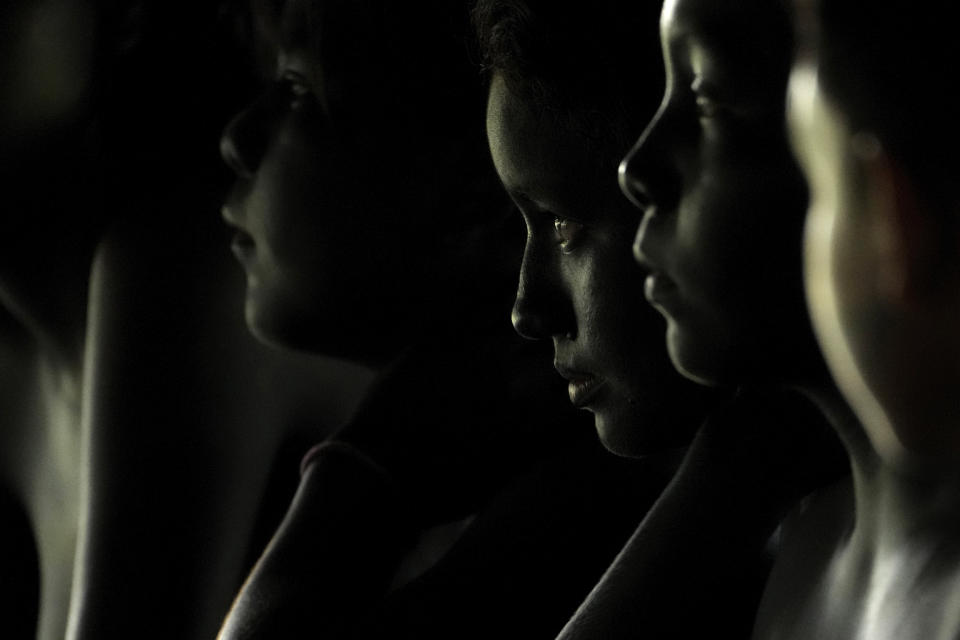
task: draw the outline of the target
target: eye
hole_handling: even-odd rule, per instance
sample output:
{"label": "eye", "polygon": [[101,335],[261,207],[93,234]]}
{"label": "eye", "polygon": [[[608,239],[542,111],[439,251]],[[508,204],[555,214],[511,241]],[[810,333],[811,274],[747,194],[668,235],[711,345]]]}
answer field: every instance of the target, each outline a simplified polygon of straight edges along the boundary
{"label": "eye", "polygon": [[716,101],[706,96],[697,96],[696,101],[697,111],[700,118],[711,118],[717,115],[720,110],[720,107]]}
{"label": "eye", "polygon": [[583,224],[573,220],[559,216],[554,216],[554,228],[559,245],[565,253],[572,251],[577,240],[584,228]]}
{"label": "eye", "polygon": [[691,85],[691,90],[694,96],[698,118],[705,119],[710,119],[720,114],[723,110],[722,104],[716,97],[715,93],[705,82],[702,77],[697,76]]}
{"label": "eye", "polygon": [[305,105],[312,96],[312,90],[306,78],[302,75],[296,72],[290,71],[285,71],[278,82],[282,91],[284,92],[284,96],[289,102],[291,108],[296,109]]}

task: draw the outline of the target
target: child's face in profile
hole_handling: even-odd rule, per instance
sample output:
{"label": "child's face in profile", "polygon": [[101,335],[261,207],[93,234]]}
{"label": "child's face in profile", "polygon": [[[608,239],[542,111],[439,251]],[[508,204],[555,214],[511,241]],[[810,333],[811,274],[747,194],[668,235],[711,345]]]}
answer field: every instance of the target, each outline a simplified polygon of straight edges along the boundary
{"label": "child's face in profile", "polygon": [[810,204],[804,238],[805,285],[813,324],[825,358],[840,387],[848,398],[865,400],[872,397],[856,369],[848,340],[850,325],[842,316],[849,313],[851,301],[862,310],[865,305],[849,298],[849,294],[864,293],[871,278],[858,267],[855,257],[859,252],[852,246],[849,219],[845,225],[838,220],[838,209],[848,205],[849,192],[844,177],[850,168],[845,161],[842,141],[851,139],[838,119],[835,109],[826,101],[818,85],[815,66],[810,59],[796,65],[791,75],[789,91],[788,116],[793,147],[810,187]]}
{"label": "child's face in profile", "polygon": [[888,462],[897,465],[944,460],[954,467],[959,438],[952,422],[938,419],[938,397],[948,396],[948,413],[955,411],[955,394],[952,388],[944,393],[943,386],[952,384],[942,359],[955,362],[936,323],[913,325],[895,302],[906,285],[889,266],[905,246],[897,241],[902,233],[891,225],[893,206],[907,197],[896,194],[890,178],[889,157],[876,137],[869,133],[852,131],[845,113],[819,82],[815,57],[799,57],[790,76],[788,116],[793,146],[810,186],[810,206],[806,222],[804,260],[807,297],[816,334],[831,373],[865,429],[875,450]]}
{"label": "child's face in profile", "polygon": [[[351,68],[335,68],[326,60],[320,60],[313,34],[307,34],[309,1],[291,0],[284,9],[273,85],[233,120],[224,133],[221,145],[225,159],[238,178],[223,211],[226,221],[238,231],[232,247],[247,273],[246,316],[251,329],[263,339],[336,356],[379,359],[389,354],[413,324],[433,312],[419,304],[430,285],[424,264],[426,251],[420,212],[433,204],[416,200],[420,193],[402,185],[417,186],[429,182],[421,173],[440,160],[410,155],[420,148],[403,140],[409,126],[375,81],[357,81],[369,65],[390,63],[371,59],[359,63],[353,53],[337,58],[350,59]],[[362,33],[360,12],[343,3],[328,3],[338,9],[324,11],[323,36],[340,27]]]}
{"label": "child's face in profile", "polygon": [[784,99],[790,52],[787,23],[770,0],[722,2],[715,0],[667,0],[662,13],[661,32],[668,85],[659,111],[621,167],[621,186],[645,213],[633,248],[638,259],[652,271],[645,284],[646,298],[667,318],[667,345],[675,366],[689,377],[712,385],[782,377],[785,360],[795,359],[799,337],[809,333],[803,301],[801,276],[801,227],[806,203],[804,186],[787,144],[784,121]]}
{"label": "child's face in profile", "polygon": [[645,275],[632,258],[630,249],[638,215],[618,193],[613,172],[599,174],[595,163],[613,164],[615,151],[606,158],[550,116],[538,117],[533,107],[512,92],[500,75],[494,75],[488,103],[487,132],[494,164],[503,184],[525,220],[528,234],[513,317],[516,330],[528,338],[553,340],[555,368],[569,381],[569,396],[573,405],[592,412],[602,441],[610,449],[623,455],[640,454],[686,443],[699,405],[696,390],[673,371],[662,344],[663,323],[644,301],[639,285]]}

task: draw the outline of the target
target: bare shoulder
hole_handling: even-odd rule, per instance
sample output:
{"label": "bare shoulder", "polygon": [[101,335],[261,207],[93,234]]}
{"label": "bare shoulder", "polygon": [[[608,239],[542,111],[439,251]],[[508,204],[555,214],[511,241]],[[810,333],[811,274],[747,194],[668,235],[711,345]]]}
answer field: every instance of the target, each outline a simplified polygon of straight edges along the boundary
{"label": "bare shoulder", "polygon": [[848,536],[853,524],[853,492],[850,478],[846,477],[839,482],[819,490],[802,500],[784,521],[781,530],[781,545],[765,589],[758,612],[753,634],[754,640],[780,639],[794,637],[793,632],[802,629],[804,614],[820,596],[822,580],[829,568],[831,561]]}

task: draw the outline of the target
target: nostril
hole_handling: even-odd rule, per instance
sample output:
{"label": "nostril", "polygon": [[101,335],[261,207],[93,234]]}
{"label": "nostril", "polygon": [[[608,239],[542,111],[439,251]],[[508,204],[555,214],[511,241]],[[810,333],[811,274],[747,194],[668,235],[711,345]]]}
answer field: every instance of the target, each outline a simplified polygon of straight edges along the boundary
{"label": "nostril", "polygon": [[575,328],[575,315],[568,285],[557,261],[557,252],[551,236],[549,240],[532,234],[528,239],[520,271],[515,299],[511,316],[512,324],[519,335],[530,340],[544,340],[563,334]]}
{"label": "nostril", "polygon": [[533,316],[529,312],[524,312],[521,305],[518,300],[513,309],[511,315],[511,321],[514,328],[517,333],[524,338],[530,340],[535,340],[540,338],[540,329],[539,324]]}
{"label": "nostril", "polygon": [[244,157],[233,133],[234,126],[231,123],[226,129],[220,139],[220,153],[222,158],[229,168],[237,174],[240,178],[248,179],[252,177],[254,172],[252,168],[245,162]]}
{"label": "nostril", "polygon": [[642,210],[646,210],[652,203],[651,199],[645,187],[641,181],[637,179],[631,171],[630,165],[632,156],[629,156],[620,163],[618,171],[618,181],[622,192],[633,205]]}
{"label": "nostril", "polygon": [[541,292],[534,297],[518,297],[511,315],[512,324],[519,335],[528,340],[543,340],[565,335],[571,338],[576,335],[576,323],[571,304],[568,298],[559,292]]}

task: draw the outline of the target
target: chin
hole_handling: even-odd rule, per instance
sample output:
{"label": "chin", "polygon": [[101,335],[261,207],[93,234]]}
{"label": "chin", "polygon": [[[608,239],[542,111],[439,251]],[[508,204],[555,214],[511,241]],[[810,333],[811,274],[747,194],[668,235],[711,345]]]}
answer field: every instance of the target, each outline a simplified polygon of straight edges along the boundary
{"label": "chin", "polygon": [[700,411],[693,411],[694,415],[688,415],[682,410],[678,410],[668,418],[660,415],[637,416],[630,420],[608,421],[597,419],[596,426],[600,441],[607,450],[616,455],[628,458],[643,458],[681,449],[689,445],[702,419]]}
{"label": "chin", "polygon": [[270,346],[296,350],[308,350],[306,338],[302,333],[294,328],[289,321],[285,321],[285,315],[265,307],[248,295],[245,307],[245,320],[250,333],[259,341]]}
{"label": "chin", "polygon": [[267,345],[339,359],[362,365],[379,366],[391,361],[403,348],[385,332],[363,322],[361,318],[346,317],[342,314],[327,313],[290,307],[273,300],[270,305],[249,294],[245,306],[245,318],[248,329],[257,340]]}
{"label": "chin", "polygon": [[598,412],[595,416],[595,426],[602,445],[610,452],[621,457],[637,458],[652,454],[671,448],[667,442],[656,442],[655,431],[667,425],[661,424],[649,424],[649,420],[638,417],[631,419],[621,416],[613,417]]}
{"label": "chin", "polygon": [[629,438],[624,435],[620,429],[612,428],[602,423],[600,419],[596,419],[596,426],[597,432],[602,445],[609,451],[614,454],[623,457],[637,457],[641,456],[646,452]]}
{"label": "chin", "polygon": [[718,347],[722,340],[711,341],[710,345],[703,344],[702,337],[710,338],[709,334],[697,332],[697,337],[692,338],[688,337],[691,332],[682,331],[671,319],[668,324],[666,340],[668,355],[676,370],[687,379],[701,385],[712,387],[736,384],[735,376],[729,375],[729,367],[724,366],[724,362],[728,359],[724,349]]}

